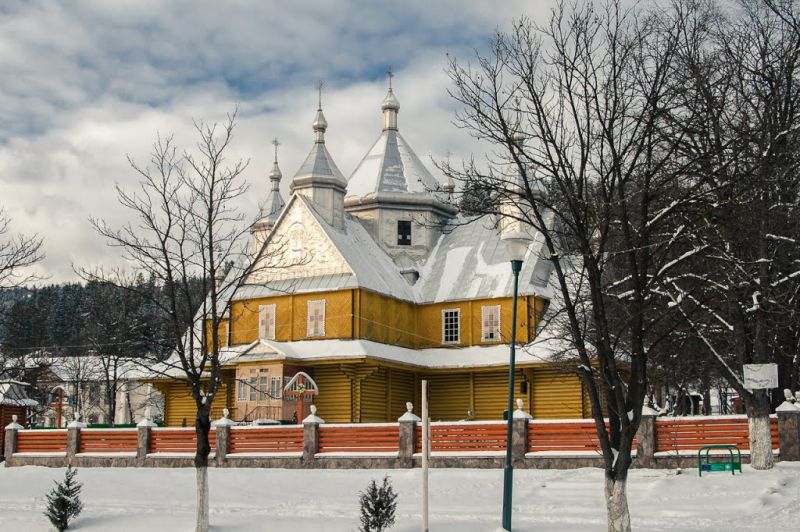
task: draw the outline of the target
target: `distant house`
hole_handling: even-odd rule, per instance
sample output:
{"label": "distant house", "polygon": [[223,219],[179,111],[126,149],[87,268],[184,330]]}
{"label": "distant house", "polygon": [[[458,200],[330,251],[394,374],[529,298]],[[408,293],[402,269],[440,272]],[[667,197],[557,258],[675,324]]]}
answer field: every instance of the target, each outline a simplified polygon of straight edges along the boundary
{"label": "distant house", "polygon": [[[132,359],[119,359],[115,379],[113,371],[108,370],[108,361],[97,355],[75,356],[55,356],[49,353],[36,352],[9,363],[21,363],[23,368],[15,368],[15,373],[25,374],[32,383],[28,391],[29,395],[38,399],[37,407],[30,409],[28,422],[43,427],[63,427],[80,415],[80,420],[90,424],[129,424],[140,420],[144,415],[144,409],[149,406],[154,417],[160,415],[161,397],[151,384],[142,382],[137,378],[141,374],[139,361]],[[110,381],[111,386],[116,386],[114,420],[109,420],[107,387]]]}
{"label": "distant house", "polygon": [[[325,145],[326,120],[320,106],[313,124],[314,145],[292,180],[290,199],[285,203],[278,188],[282,177],[276,157],[270,177],[272,186],[263,215],[251,228],[253,256],[267,257],[233,295],[219,335],[223,349],[222,385],[212,403],[212,416],[219,416],[223,407],[229,407],[236,422],[270,418],[286,421],[302,419],[295,400],[281,393],[287,382],[301,370],[312,377],[320,391],[313,401],[328,422],[391,422],[405,412],[407,400],[419,407],[421,379],[430,381],[430,415],[433,420],[501,419],[507,407],[508,367],[514,281],[509,254],[500,237],[520,231],[495,219],[470,220],[447,200],[455,185],[435,179],[398,130],[399,103],[391,88],[381,106],[384,126],[377,140],[348,179],[341,173]],[[588,417],[588,401],[576,373],[560,373],[551,366],[552,352],[537,342],[541,319],[549,305],[551,266],[539,237],[529,243],[519,280],[516,394],[536,418]],[[165,397],[165,420],[168,425],[193,425],[196,406],[184,379],[159,377],[152,380]]]}
{"label": "distant house", "polygon": [[[28,410],[38,407],[38,402],[28,397],[26,390],[28,384],[20,381],[0,378],[0,428],[3,428],[13,422],[16,415],[16,422],[24,427],[27,423],[28,415]],[[0,438],[0,456],[3,456],[4,442],[4,438]]]}

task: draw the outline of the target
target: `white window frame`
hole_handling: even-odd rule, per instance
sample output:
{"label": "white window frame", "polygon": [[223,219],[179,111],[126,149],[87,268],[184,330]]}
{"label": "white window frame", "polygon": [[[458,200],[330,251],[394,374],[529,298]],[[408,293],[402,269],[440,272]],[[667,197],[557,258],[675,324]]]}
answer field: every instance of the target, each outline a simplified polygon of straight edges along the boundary
{"label": "white window frame", "polygon": [[[326,306],[325,301],[323,298],[322,300],[309,300],[307,303],[307,337],[325,337]],[[312,320],[312,316],[314,308],[321,308],[321,323],[317,331],[315,327],[315,324]]]}
{"label": "white window frame", "polygon": [[248,398],[249,401],[257,401],[257,395],[258,377],[250,375],[248,379],[248,388],[249,386],[248,393],[249,397]]}
{"label": "white window frame", "polygon": [[247,391],[247,387],[246,378],[242,377],[244,378],[237,379],[237,401],[247,401],[248,394]]}
{"label": "white window frame", "polygon": [[[458,344],[461,342],[461,338],[460,329],[461,329],[460,308],[452,308],[448,309],[442,309],[442,344]],[[446,313],[455,313],[457,325],[456,326],[456,339],[447,340],[446,317]]]}
{"label": "white window frame", "polygon": [[268,377],[265,373],[258,376],[258,385],[257,389],[258,393],[257,397],[257,401],[262,402],[268,400],[268,388],[267,390],[268,382]]}
{"label": "white window frame", "polygon": [[[483,342],[499,342],[501,339],[501,306],[498,305],[481,306],[481,338]],[[487,329],[486,321],[487,315],[491,312],[496,313],[496,324],[493,330]],[[493,335],[490,337],[490,333]]]}
{"label": "white window frame", "polygon": [[[259,313],[259,320],[258,324],[259,330],[259,339],[275,340],[276,320],[276,304],[268,304],[266,305],[259,305],[258,309]],[[271,316],[271,323],[268,328],[266,321],[268,316]]]}
{"label": "white window frame", "polygon": [[282,383],[283,379],[279,376],[270,376],[270,392],[269,394],[271,399],[280,399],[282,396],[282,390],[283,386]]}

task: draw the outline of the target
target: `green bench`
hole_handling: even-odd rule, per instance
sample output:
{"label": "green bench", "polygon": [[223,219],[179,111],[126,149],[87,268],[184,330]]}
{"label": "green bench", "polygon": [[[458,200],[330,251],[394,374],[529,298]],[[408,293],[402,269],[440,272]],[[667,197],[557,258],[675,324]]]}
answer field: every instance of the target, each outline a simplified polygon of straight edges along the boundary
{"label": "green bench", "polygon": [[[742,472],[742,466],[741,453],[738,447],[734,445],[727,445],[719,444],[717,445],[710,445],[702,447],[698,452],[698,472],[701,477],[703,472],[726,471],[730,471],[734,476],[736,471]],[[724,457],[728,459],[724,461],[711,461],[712,455],[709,453],[713,450],[727,450],[730,456]]]}

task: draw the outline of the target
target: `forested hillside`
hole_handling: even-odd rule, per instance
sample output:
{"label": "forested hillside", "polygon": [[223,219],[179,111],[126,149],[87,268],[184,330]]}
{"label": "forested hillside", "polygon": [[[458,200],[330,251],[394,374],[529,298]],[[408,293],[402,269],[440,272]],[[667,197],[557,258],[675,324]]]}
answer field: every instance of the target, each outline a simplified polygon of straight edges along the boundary
{"label": "forested hillside", "polygon": [[164,339],[170,337],[164,330],[166,320],[157,302],[162,289],[151,282],[140,279],[127,288],[94,282],[57,284],[35,287],[0,290],[0,346],[7,357],[43,349],[55,354],[79,355],[91,352],[124,356],[139,356],[149,353],[164,355],[171,347]]}

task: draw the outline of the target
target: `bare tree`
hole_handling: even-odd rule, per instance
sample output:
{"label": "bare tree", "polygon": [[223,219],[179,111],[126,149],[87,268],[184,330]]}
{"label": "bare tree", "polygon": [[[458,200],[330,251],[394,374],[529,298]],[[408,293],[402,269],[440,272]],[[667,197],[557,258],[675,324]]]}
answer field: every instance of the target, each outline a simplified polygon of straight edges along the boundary
{"label": "bare tree", "polygon": [[30,236],[20,234],[9,236],[11,221],[0,208],[0,288],[5,288],[23,285],[36,279],[34,275],[24,273],[25,269],[43,259],[42,238],[35,234]]}
{"label": "bare tree", "polygon": [[708,191],[695,235],[695,246],[703,249],[685,270],[665,279],[665,289],[697,340],[698,352],[706,355],[725,379],[743,398],[750,424],[751,466],[762,470],[773,467],[769,414],[771,410],[768,390],[746,390],[742,374],[742,364],[779,363],[782,385],[791,388],[798,355],[798,296],[800,292],[800,238],[798,153],[800,122],[800,34],[795,23],[797,10],[795,1],[765,3],[761,0],[741,0],[732,9],[722,10],[713,2],[688,1],[675,3],[671,16],[682,20],[684,30],[680,35],[679,64],[674,81],[681,100],[672,122],[683,131],[678,150],[682,159],[693,162],[693,171]]}
{"label": "bare tree", "polygon": [[[174,351],[161,365],[167,375],[177,374],[189,385],[196,407],[195,428],[197,436],[197,447],[194,461],[197,473],[197,510],[196,531],[208,531],[208,461],[211,406],[220,388],[220,353],[226,343],[223,318],[230,303],[230,294],[238,288],[252,272],[257,261],[248,261],[246,236],[249,227],[235,202],[248,190],[241,176],[248,161],[227,162],[226,158],[233,136],[235,117],[234,112],[224,124],[194,123],[199,139],[194,152],[179,151],[172,138],[158,138],[154,146],[149,165],[143,168],[129,158],[130,163],[141,179],[139,189],[133,193],[117,187],[119,201],[136,219],[136,223],[115,229],[98,220],[91,221],[97,231],[108,239],[110,245],[119,248],[136,273],[154,280],[159,289],[141,294],[149,298],[169,322],[166,340]],[[136,289],[131,276],[120,272],[84,272],[85,276]]]}
{"label": "bare tree", "polygon": [[669,79],[674,75],[677,27],[667,27],[658,14],[612,0],[598,6],[594,2],[558,3],[545,27],[523,19],[515,23],[511,33],[499,33],[491,44],[491,52],[466,65],[452,59],[448,70],[453,83],[451,94],[461,105],[456,124],[493,147],[485,162],[467,162],[459,169],[443,163],[444,172],[461,184],[456,199],[476,215],[496,215],[500,223],[532,228],[544,246],[542,258],[552,264],[556,295],[550,305],[550,324],[567,343],[573,371],[582,379],[588,394],[605,465],[605,489],[609,531],[631,530],[626,488],[633,439],[638,429],[647,387],[647,357],[676,325],[663,310],[668,302],[659,289],[661,280],[699,251],[687,243],[694,215],[693,206],[704,190],[685,174],[684,164],[676,158],[674,135],[682,134],[666,120],[675,98]]}

